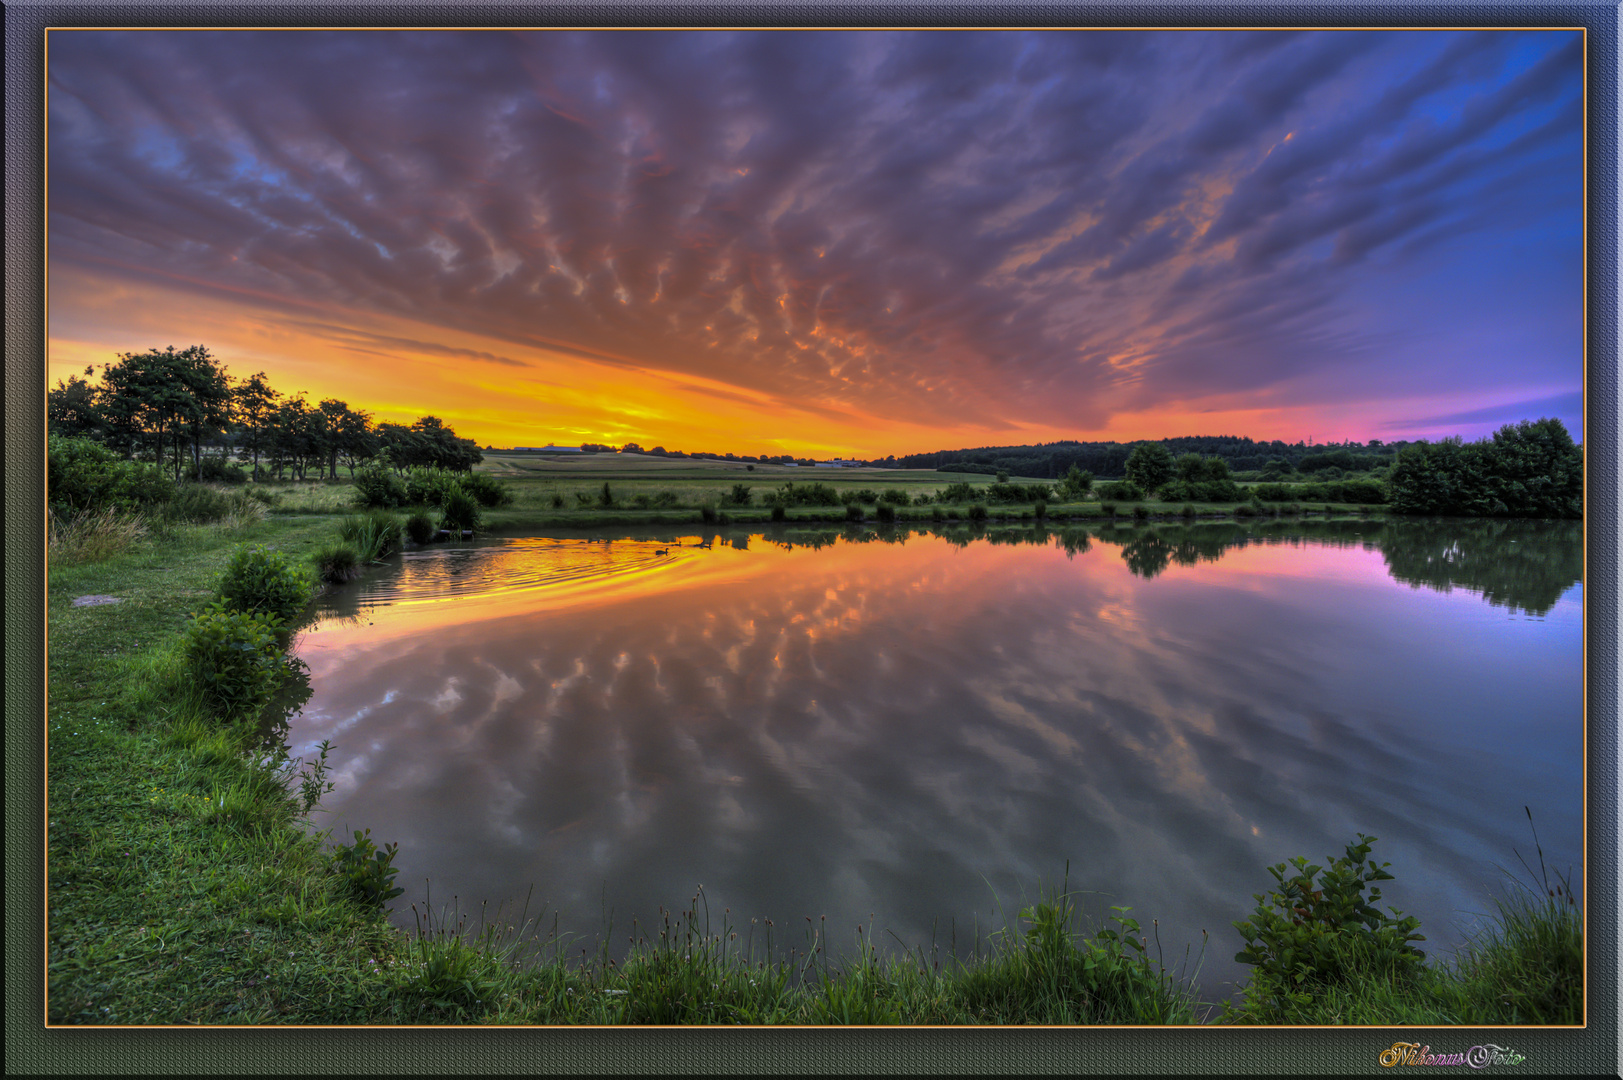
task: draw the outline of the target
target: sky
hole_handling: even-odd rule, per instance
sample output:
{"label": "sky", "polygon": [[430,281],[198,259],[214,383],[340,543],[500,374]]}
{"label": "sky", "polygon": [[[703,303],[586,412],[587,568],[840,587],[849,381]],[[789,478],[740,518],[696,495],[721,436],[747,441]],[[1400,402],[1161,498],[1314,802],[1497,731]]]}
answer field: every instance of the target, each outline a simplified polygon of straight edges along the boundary
{"label": "sky", "polygon": [[1226,434],[1319,442],[1486,436],[1503,424],[1555,415],[1581,441],[1584,350],[1584,39],[1579,31],[912,31],[908,32],[52,31],[48,40],[48,376],[51,383],[132,351],[203,344],[238,377],[264,370],[277,390],[343,400],[385,422],[432,414],[482,445],[625,444],[736,453],[874,457],[972,446]]}

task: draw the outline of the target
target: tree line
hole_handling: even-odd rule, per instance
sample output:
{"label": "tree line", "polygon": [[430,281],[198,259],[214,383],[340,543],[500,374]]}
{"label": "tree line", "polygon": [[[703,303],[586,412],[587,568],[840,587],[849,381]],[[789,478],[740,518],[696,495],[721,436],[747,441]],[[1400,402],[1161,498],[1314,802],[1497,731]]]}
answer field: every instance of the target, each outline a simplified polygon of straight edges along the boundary
{"label": "tree line", "polygon": [[459,437],[437,417],[427,415],[409,425],[373,422],[371,414],[332,397],[311,405],[303,391],[288,395],[273,389],[263,371],[244,378],[233,377],[204,345],[178,350],[173,347],[117,355],[117,361],[102,365],[100,383],[91,383],[95,364],[48,390],[48,426],[52,436],[94,439],[132,459],[140,457],[170,469],[175,479],[236,479],[241,471],[232,458],[243,454],[254,479],[289,475],[298,480],[334,477],[342,464],[353,480],[356,467],[377,460],[401,472],[420,466],[466,472],[483,459],[475,441]]}
{"label": "tree line", "polygon": [[[1003,471],[1022,476],[1059,479],[1074,467],[1104,478],[1125,478],[1127,460],[1134,450],[1150,442],[1083,442],[1070,440],[1043,444],[946,450],[875,460],[872,465],[992,474]],[[1366,470],[1390,464],[1407,442],[1384,443],[1377,439],[1367,443],[1319,444],[1256,441],[1249,438],[1225,435],[1175,437],[1155,441],[1175,456],[1194,455],[1223,460],[1233,472],[1256,471],[1281,475],[1294,471],[1311,472],[1333,468],[1342,471]]]}

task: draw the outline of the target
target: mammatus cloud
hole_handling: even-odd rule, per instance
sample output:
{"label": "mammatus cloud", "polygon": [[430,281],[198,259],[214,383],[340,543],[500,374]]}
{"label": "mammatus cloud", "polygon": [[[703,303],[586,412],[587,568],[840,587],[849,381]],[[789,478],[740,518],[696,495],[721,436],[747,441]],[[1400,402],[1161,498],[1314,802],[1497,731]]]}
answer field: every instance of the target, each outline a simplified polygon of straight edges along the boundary
{"label": "mammatus cloud", "polygon": [[[1371,430],[1390,418],[1381,401],[1424,397],[1464,381],[1480,401],[1496,386],[1581,384],[1582,46],[1574,32],[1279,33],[993,32],[848,33],[164,32],[54,31],[50,48],[50,252],[53,280],[98,279],[173,293],[178,337],[186,338],[184,297],[213,290],[242,305],[295,318],[364,371],[395,351],[566,382],[569,363],[664,375],[766,404],[872,431],[900,418],[939,433],[1026,429],[1079,436],[1130,416],[1193,412],[1223,396],[1289,410],[1349,409]],[[117,334],[112,317],[53,287],[53,338]],[[1497,347],[1450,350],[1438,342],[1494,340],[1493,323],[1512,317],[1518,330]],[[1529,296],[1528,274],[1557,284]]]}

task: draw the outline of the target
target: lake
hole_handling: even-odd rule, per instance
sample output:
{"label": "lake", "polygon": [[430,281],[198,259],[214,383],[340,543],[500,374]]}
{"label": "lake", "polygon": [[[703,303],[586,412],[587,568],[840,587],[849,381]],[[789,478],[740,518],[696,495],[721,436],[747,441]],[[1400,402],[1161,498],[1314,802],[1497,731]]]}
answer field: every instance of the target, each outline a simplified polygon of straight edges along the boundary
{"label": "lake", "polygon": [[773,919],[781,942],[803,942],[808,916],[853,951],[859,923],[893,947],[967,951],[1065,873],[1093,919],[1122,904],[1158,935],[1170,968],[1211,934],[1198,982],[1210,1001],[1246,975],[1234,927],[1273,881],[1265,867],[1301,854],[1323,864],[1361,830],[1394,874],[1381,903],[1420,917],[1428,951],[1449,956],[1523,859],[1538,869],[1526,805],[1548,861],[1581,888],[1584,792],[1582,533],[1577,523],[1287,521],[922,531],[645,529],[589,535],[489,539],[414,549],[327,595],[295,651],[308,664],[312,694],[288,730],[295,756],[331,739],[334,789],[313,822],[343,838],[359,827],[400,844],[396,923],[411,926],[410,901],[500,904],[524,903],[590,948],[612,919],[611,951],[622,952],[634,918],[645,928],[702,890],[713,917]]}

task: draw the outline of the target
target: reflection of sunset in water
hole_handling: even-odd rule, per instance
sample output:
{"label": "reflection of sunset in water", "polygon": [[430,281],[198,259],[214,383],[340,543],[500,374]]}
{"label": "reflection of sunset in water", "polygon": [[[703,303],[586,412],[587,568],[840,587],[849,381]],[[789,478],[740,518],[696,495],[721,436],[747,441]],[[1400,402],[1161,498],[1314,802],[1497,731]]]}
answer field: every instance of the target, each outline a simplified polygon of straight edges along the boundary
{"label": "reflection of sunset in water", "polygon": [[401,841],[402,883],[497,902],[535,892],[579,934],[600,933],[605,897],[619,926],[686,899],[701,882],[712,904],[786,924],[810,913],[853,926],[873,914],[912,945],[928,939],[936,919],[988,923],[994,885],[1007,907],[1071,860],[1072,884],[1158,919],[1169,942],[1215,934],[1206,972],[1216,982],[1237,977],[1225,931],[1267,881],[1264,866],[1299,853],[1321,859],[1360,830],[1383,838],[1378,853],[1400,872],[1393,902],[1420,915],[1433,941],[1456,941],[1456,913],[1480,909],[1533,804],[1547,852],[1561,847],[1575,864],[1581,830],[1581,621],[1576,588],[1536,624],[1460,592],[1445,604],[1392,579],[1364,544],[1259,543],[1159,559],[1186,535],[1117,530],[1090,543],[950,543],[934,536],[789,548],[758,536],[506,540],[418,551],[329,598],[327,615],[300,640],[316,692],[293,728],[295,754],[331,737],[338,785],[323,823]]}

